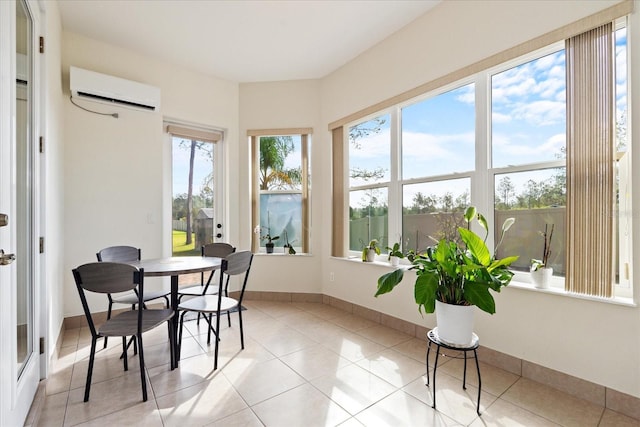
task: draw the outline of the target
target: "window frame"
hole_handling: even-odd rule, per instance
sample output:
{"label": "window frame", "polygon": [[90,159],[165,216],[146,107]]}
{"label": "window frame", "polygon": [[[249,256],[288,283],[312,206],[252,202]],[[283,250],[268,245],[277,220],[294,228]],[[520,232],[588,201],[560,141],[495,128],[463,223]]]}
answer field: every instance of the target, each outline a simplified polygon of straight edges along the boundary
{"label": "window frame", "polygon": [[[298,254],[311,254],[311,238],[310,234],[311,216],[310,211],[311,175],[311,163],[310,159],[313,128],[285,128],[281,129],[269,129],[247,130],[251,155],[252,184],[251,197],[251,226],[253,231],[251,241],[252,253],[266,254],[265,248],[260,245],[261,240],[260,207],[260,194],[285,194],[300,193],[302,201],[302,234],[303,242],[298,246],[294,246]],[[260,157],[260,137],[281,136],[299,136],[301,141],[301,163],[302,175],[301,190],[273,190],[265,191],[260,189],[259,179]]]}
{"label": "window frame", "polygon": [[[350,120],[336,122],[341,128],[329,126],[333,130],[342,129],[343,155],[345,159],[343,171],[345,185],[343,221],[345,246],[349,235],[349,194],[352,190],[384,186],[381,184],[351,187],[349,181],[349,147],[348,130],[353,126],[384,114],[389,114],[392,122],[392,128],[390,145],[392,162],[389,182],[385,184],[388,189],[388,236],[402,235],[402,187],[408,184],[437,181],[456,178],[468,177],[471,181],[470,202],[477,207],[479,211],[484,212],[489,223],[495,225],[495,180],[497,175],[519,172],[535,171],[552,168],[567,168],[566,158],[508,166],[492,167],[492,130],[491,79],[493,75],[510,69],[564,49],[565,40],[563,39],[505,61],[493,66],[476,71],[466,77],[430,90],[406,100],[376,111],[368,108],[366,116],[355,113]],[[469,172],[402,180],[401,129],[401,109],[405,106],[413,104],[463,86],[475,81],[475,110],[476,114],[475,139],[475,170]],[[615,283],[614,298],[631,298],[633,294],[633,282],[629,279],[629,285],[621,286]],[[514,281],[528,288],[535,289],[530,284],[530,274],[525,272],[515,272]],[[552,283],[552,291],[564,293],[564,278],[555,277]],[[614,21],[614,32],[625,26],[629,32],[629,24],[625,16]],[[631,53],[627,43],[627,94],[631,85],[630,59]],[[494,246],[494,238],[491,232],[486,242],[490,248]],[[349,251],[347,246],[346,254],[351,258],[359,257],[359,252]],[[619,248],[624,244],[631,247],[630,241],[625,243],[618,240],[614,243]],[[630,126],[627,130],[627,141],[633,140]],[[585,295],[580,296],[598,300],[602,298]],[[631,143],[627,142],[627,153],[631,149]],[[433,87],[433,82],[420,87]]]}

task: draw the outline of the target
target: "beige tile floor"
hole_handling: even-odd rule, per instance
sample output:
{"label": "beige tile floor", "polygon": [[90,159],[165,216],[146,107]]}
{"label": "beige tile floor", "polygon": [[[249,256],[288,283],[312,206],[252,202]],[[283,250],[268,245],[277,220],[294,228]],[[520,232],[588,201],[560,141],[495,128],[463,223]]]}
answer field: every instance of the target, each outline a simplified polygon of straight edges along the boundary
{"label": "beige tile floor", "polygon": [[467,390],[462,389],[462,360],[449,357],[440,358],[437,380],[437,411],[431,408],[432,390],[424,384],[426,342],[323,304],[247,301],[244,313],[246,346],[241,352],[236,314],[231,328],[225,326],[221,333],[220,369],[213,371],[213,346],[207,345],[205,323],[186,322],[180,368],[170,371],[166,328],[159,328],[144,335],[144,346],[148,375],[149,401],[142,403],[138,359],[130,354],[129,371],[124,373],[119,357],[120,347],[118,340],[110,340],[108,348],[97,353],[90,402],[82,403],[90,341],[88,328],[65,331],[61,352],[45,385],[44,397],[34,403],[27,425],[42,426],[108,426],[133,425],[156,426],[389,426],[609,426],[640,426],[638,421],[481,362],[482,388],[480,417],[476,414],[477,380],[475,369],[469,369]]}

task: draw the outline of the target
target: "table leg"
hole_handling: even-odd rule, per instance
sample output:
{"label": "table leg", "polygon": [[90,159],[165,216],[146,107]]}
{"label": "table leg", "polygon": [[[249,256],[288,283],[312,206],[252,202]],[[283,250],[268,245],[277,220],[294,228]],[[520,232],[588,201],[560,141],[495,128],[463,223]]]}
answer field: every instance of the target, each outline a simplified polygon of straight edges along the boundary
{"label": "table leg", "polygon": [[179,321],[178,316],[178,275],[171,275],[171,307],[174,311],[174,316],[172,320],[172,325],[173,329],[172,340],[171,344],[173,348],[174,358],[172,369],[177,368],[180,354],[179,355],[178,330]]}

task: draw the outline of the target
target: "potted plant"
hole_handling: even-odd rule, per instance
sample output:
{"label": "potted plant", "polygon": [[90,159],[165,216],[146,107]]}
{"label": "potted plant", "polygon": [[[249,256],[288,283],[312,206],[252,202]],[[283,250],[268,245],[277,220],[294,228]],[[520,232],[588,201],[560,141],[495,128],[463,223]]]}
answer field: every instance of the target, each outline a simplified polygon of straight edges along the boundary
{"label": "potted plant", "polygon": [[545,228],[544,232],[540,231],[538,233],[542,236],[544,241],[543,248],[542,259],[532,259],[531,262],[530,274],[535,287],[538,288],[545,289],[549,287],[552,275],[553,275],[553,268],[548,266],[549,259],[551,252],[551,244],[554,228],[554,224],[552,224],[549,230],[549,224],[545,224]]}
{"label": "potted plant", "polygon": [[268,227],[267,229],[267,233],[261,237],[262,239],[268,241],[265,243],[266,253],[273,253],[274,248],[275,244],[273,243],[274,241],[279,239],[279,236],[271,236],[269,229]]}
{"label": "potted plant", "polygon": [[401,251],[399,242],[395,242],[392,247],[385,247],[388,251],[388,260],[392,266],[398,266],[399,262],[399,258],[400,259],[404,258],[404,253]]}
{"label": "potted plant", "polygon": [[377,239],[372,239],[369,244],[364,246],[362,252],[362,262],[373,262],[376,255],[380,255],[381,251],[378,245],[379,243]]}
{"label": "potted plant", "polygon": [[296,252],[292,244],[295,240],[293,242],[289,242],[288,237],[287,231],[285,230],[283,231],[284,235],[285,243],[283,246],[285,255],[286,254],[288,254],[292,255],[296,254]]}
{"label": "potted plant", "polygon": [[267,254],[273,253],[274,248],[275,244],[273,242],[279,239],[279,235],[277,236],[271,236],[270,219],[270,213],[271,212],[267,211],[267,227],[263,227],[259,225],[254,228],[254,233],[257,234],[266,231],[266,234],[260,234],[260,240],[266,240],[265,247]]}
{"label": "potted plant", "polygon": [[[411,266],[409,270],[415,270],[414,297],[421,315],[423,308],[426,313],[436,312],[439,339],[452,345],[465,346],[471,342],[473,331],[473,305],[490,314],[495,313],[495,301],[490,291],[500,292],[501,288],[509,284],[514,274],[507,268],[519,257],[511,256],[500,259],[490,252],[485,242],[489,232],[487,221],[482,214],[477,213],[475,207],[468,207],[463,215],[468,227],[458,227],[458,234],[461,241],[442,239],[434,246],[428,247],[424,253],[417,253],[410,257]],[[376,296],[391,292],[403,279],[404,269],[400,268],[381,276],[378,280]],[[502,225],[500,240],[496,246],[496,250],[500,245],[506,232],[515,222],[515,218],[508,218]],[[484,240],[470,229],[471,223],[475,219],[486,232]],[[450,321],[445,317],[449,312],[462,312],[465,321],[457,320]]]}

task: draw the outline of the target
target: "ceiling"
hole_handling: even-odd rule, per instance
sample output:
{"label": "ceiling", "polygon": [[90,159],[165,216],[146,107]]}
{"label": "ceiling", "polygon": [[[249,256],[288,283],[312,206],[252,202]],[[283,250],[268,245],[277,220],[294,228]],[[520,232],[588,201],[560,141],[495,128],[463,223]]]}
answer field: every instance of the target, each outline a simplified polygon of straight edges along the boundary
{"label": "ceiling", "polygon": [[167,0],[58,0],[64,30],[80,34],[210,75],[236,82],[257,82],[322,78],[428,11],[442,0]]}

